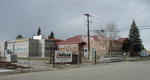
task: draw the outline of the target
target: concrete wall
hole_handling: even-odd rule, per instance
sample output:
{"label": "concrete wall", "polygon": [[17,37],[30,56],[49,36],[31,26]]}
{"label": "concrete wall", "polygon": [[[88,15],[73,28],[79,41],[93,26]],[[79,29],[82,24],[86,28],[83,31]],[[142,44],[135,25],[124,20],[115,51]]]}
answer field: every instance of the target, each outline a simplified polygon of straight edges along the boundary
{"label": "concrete wall", "polygon": [[0,42],[0,56],[5,56],[5,42]]}
{"label": "concrete wall", "polygon": [[39,52],[39,56],[44,57],[45,57],[44,53],[45,55],[45,39],[41,39],[40,41],[39,39],[39,47],[38,48]]}
{"label": "concrete wall", "polygon": [[54,47],[54,43],[50,40],[45,40],[45,57],[50,57],[54,51],[53,52],[55,45]]}
{"label": "concrete wall", "polygon": [[40,41],[39,39],[39,55],[42,57],[50,57],[52,53],[54,53],[55,48],[56,48],[55,44],[56,43],[50,40],[41,39]]}
{"label": "concrete wall", "polygon": [[29,40],[25,41],[19,42],[15,42],[14,49],[15,49],[14,53],[17,54],[18,57],[28,57],[29,55]]}
{"label": "concrete wall", "polygon": [[8,49],[10,53],[14,53],[15,49],[14,44],[15,46],[15,41],[8,41],[7,44],[7,51]]}
{"label": "concrete wall", "polygon": [[15,54],[19,57],[28,57],[29,55],[29,39],[23,39],[19,40],[16,40],[8,41],[7,48],[9,51],[10,52],[13,54]]}
{"label": "concrete wall", "polygon": [[18,57],[29,57],[29,55],[32,57],[38,57],[39,55],[39,50],[38,52],[39,46],[38,48],[39,43],[38,45],[38,40],[28,39],[22,39],[20,40],[8,41],[8,47],[7,47],[9,51],[10,51],[15,54],[17,54]]}
{"label": "concrete wall", "polygon": [[39,44],[38,40],[34,40],[32,39],[30,40],[29,41],[29,55],[32,57],[40,57],[39,52]]}

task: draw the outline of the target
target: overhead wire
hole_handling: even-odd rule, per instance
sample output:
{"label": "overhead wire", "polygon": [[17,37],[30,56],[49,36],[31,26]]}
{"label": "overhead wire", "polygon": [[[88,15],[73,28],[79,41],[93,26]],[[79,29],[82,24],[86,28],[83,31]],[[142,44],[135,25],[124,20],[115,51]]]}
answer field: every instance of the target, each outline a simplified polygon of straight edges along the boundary
{"label": "overhead wire", "polygon": [[[113,31],[114,30],[104,29],[99,30],[102,31],[102,30],[106,32],[111,32],[109,31],[113,32],[117,32],[128,31],[131,29],[129,28],[119,28],[117,29]],[[138,30],[149,30],[150,28],[150,26],[136,26],[140,29]],[[92,31],[98,31],[96,30],[89,30]]]}

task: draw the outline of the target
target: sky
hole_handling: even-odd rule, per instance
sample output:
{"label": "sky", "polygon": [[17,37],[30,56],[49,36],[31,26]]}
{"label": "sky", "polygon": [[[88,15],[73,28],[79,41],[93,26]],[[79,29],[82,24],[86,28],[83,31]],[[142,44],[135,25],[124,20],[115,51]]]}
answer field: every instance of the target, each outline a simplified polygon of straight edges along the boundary
{"label": "sky", "polygon": [[[27,38],[31,38],[34,33],[35,35],[39,27],[42,29],[42,34],[46,36],[52,31],[54,32],[56,38],[61,39],[66,39],[70,37],[72,37],[76,35],[86,35],[87,31],[86,21],[86,17],[82,14],[88,13],[95,17],[90,19],[91,21],[90,26],[90,30],[94,30],[104,28],[107,24],[114,23],[119,27],[117,28],[130,28],[130,26],[133,20],[134,19],[138,27],[139,26],[150,26],[150,21],[149,23],[150,17],[150,0],[0,0],[0,39],[1,41],[6,40],[11,40],[15,39],[16,36],[20,34],[24,37]],[[146,49],[150,49],[150,37],[149,39],[150,30],[141,30],[140,33],[141,38],[144,45]],[[121,37],[128,37],[128,31],[123,31],[125,32],[120,32]]]}

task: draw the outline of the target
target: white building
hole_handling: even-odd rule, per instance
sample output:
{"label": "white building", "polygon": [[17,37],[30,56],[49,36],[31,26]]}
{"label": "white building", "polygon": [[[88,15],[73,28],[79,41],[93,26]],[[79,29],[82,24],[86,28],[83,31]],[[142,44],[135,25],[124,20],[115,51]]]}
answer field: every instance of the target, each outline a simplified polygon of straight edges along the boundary
{"label": "white building", "polygon": [[7,42],[5,41],[1,42],[0,43],[0,56],[5,56],[7,45],[6,46]]}
{"label": "white building", "polygon": [[[0,55],[2,56],[6,56],[6,54],[15,54],[19,57],[30,57],[28,56],[33,57],[47,57],[51,56],[52,52],[54,52],[54,49],[56,49],[55,42],[51,40],[45,39],[41,36],[43,35],[38,35],[40,36],[33,36],[33,39],[23,39],[15,40],[7,41],[7,43],[5,42],[1,42],[0,45]],[[8,52],[5,52],[6,51]]]}

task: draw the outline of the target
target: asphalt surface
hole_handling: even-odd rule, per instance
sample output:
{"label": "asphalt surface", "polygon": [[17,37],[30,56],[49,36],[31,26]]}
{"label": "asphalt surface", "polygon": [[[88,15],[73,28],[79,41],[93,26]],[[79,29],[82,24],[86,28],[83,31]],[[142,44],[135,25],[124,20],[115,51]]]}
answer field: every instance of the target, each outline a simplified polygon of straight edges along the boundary
{"label": "asphalt surface", "polygon": [[24,73],[18,74],[4,75],[0,75],[0,80],[150,80],[150,61],[140,61],[136,62],[126,62],[114,63],[102,65],[91,66],[89,67],[85,67],[70,69],[60,70],[48,71],[40,72]]}

